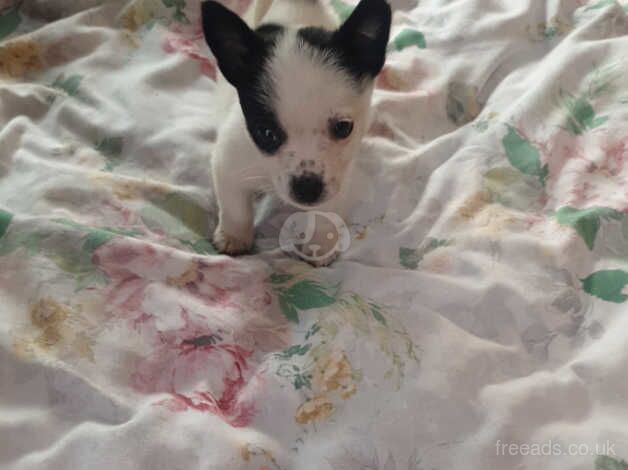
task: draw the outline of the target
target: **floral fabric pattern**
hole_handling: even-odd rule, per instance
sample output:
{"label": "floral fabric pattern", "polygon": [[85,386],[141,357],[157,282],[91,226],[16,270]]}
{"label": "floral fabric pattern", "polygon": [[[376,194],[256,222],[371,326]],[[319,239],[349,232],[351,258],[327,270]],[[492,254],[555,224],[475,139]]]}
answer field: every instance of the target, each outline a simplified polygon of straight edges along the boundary
{"label": "floral fabric pattern", "polygon": [[[208,164],[225,111],[217,95],[218,66],[202,37],[199,0],[0,1],[0,468],[9,470],[124,469],[213,469],[272,470],[628,469],[628,442],[626,368],[628,289],[628,3],[624,0],[467,0],[392,0],[394,15],[386,65],[375,83],[373,120],[357,164],[349,216],[350,248],[329,268],[315,269],[279,251],[278,232],[289,211],[268,196],[260,202],[255,253],[237,259],[218,255],[207,237],[217,223]],[[356,0],[323,0],[341,20],[350,16]],[[245,13],[249,0],[224,0],[233,11]]]}

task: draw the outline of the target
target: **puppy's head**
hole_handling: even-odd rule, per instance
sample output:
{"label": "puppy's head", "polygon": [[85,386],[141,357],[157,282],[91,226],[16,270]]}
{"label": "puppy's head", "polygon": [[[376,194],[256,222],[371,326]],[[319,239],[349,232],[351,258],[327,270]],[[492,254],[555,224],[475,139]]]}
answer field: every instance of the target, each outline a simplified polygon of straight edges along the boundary
{"label": "puppy's head", "polygon": [[331,199],[338,193],[368,125],[368,114],[374,79],[383,66],[390,28],[391,12],[386,0],[362,0],[347,20],[335,32],[313,27],[294,29],[267,23],[253,31],[236,15],[218,3],[206,0],[202,5],[204,35],[223,75],[237,90],[247,129],[280,197],[298,207],[305,208],[317,206]]}

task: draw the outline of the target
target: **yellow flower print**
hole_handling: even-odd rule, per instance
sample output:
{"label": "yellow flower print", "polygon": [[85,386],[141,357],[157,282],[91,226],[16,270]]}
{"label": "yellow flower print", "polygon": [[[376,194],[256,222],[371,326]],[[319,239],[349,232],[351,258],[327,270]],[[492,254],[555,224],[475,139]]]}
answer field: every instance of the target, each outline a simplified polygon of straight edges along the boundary
{"label": "yellow flower print", "polygon": [[299,406],[296,412],[295,419],[298,424],[306,424],[310,422],[323,420],[332,415],[335,409],[333,404],[326,396],[319,396],[308,400]]}
{"label": "yellow flower print", "polygon": [[157,197],[172,191],[171,187],[165,184],[159,183],[155,183],[145,180],[129,177],[124,177],[101,172],[95,172],[90,175],[90,180],[110,189],[114,196],[121,200],[127,200],[140,199],[146,197]]}
{"label": "yellow flower print", "polygon": [[7,76],[13,78],[21,78],[30,72],[37,71],[43,67],[41,58],[42,48],[40,44],[32,40],[26,39],[21,39],[8,42],[0,46],[0,75]]}
{"label": "yellow flower print", "polygon": [[464,202],[457,210],[457,216],[464,221],[468,221],[474,218],[477,214],[483,210],[486,205],[492,202],[490,195],[487,191],[481,191],[476,193],[475,193],[467,199]]}
{"label": "yellow flower print", "polygon": [[27,358],[35,357],[37,353],[53,351],[72,351],[80,357],[93,361],[94,356],[91,344],[91,339],[85,332],[75,332],[71,326],[77,322],[76,312],[64,305],[51,298],[43,298],[30,306],[30,317],[31,323],[35,328],[35,334],[17,340],[14,345],[14,350],[20,357]]}
{"label": "yellow flower print", "polygon": [[35,341],[39,346],[45,349],[49,348],[57,344],[62,338],[62,333],[63,325],[69,314],[67,309],[53,299],[43,299],[31,306],[30,313],[31,321],[33,325],[42,331]]}
{"label": "yellow flower print", "polygon": [[343,352],[334,352],[318,363],[313,375],[313,390],[324,393],[339,390],[340,394],[343,399],[347,399],[356,393],[356,386],[353,379],[353,371],[345,353]]}
{"label": "yellow flower print", "polygon": [[155,18],[159,7],[158,3],[153,0],[137,0],[125,9],[119,17],[118,22],[122,27],[134,32],[141,28],[141,27]]}
{"label": "yellow flower print", "polygon": [[248,443],[240,448],[240,455],[243,461],[247,462],[251,462],[255,460],[262,460],[265,462],[258,468],[261,470],[282,470],[272,453],[262,447],[249,443]]}
{"label": "yellow flower print", "polygon": [[180,288],[182,288],[189,284],[199,282],[201,279],[200,267],[198,261],[193,261],[190,265],[182,274],[176,277],[169,277],[167,280],[168,284]]}
{"label": "yellow flower print", "polygon": [[328,418],[335,411],[334,398],[339,397],[345,401],[356,393],[357,389],[354,377],[356,375],[344,351],[337,351],[320,358],[317,362],[313,375],[312,391],[315,393],[315,397],[306,401],[300,405],[296,412],[295,419],[299,424],[306,424],[313,421],[319,421]]}

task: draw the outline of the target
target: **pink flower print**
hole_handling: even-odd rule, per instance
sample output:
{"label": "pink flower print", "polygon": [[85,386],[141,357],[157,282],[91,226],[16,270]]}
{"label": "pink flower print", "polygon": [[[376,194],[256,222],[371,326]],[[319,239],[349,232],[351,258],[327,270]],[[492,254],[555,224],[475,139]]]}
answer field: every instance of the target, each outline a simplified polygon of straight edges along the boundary
{"label": "pink flower print", "polygon": [[199,316],[192,316],[182,310],[181,315],[185,323],[182,328],[159,333],[160,343],[147,359],[140,361],[133,376],[133,388],[144,393],[168,393],[172,397],[155,403],[177,412],[191,410],[212,413],[234,427],[247,426],[255,413],[254,393],[262,387],[261,375],[252,373],[250,363],[253,351],[224,338],[230,334],[221,329],[212,330],[210,325]]}
{"label": "pink flower print", "polygon": [[[105,291],[107,309],[112,317],[129,320],[134,328],[145,327],[150,323],[163,334],[172,329],[183,329],[187,321],[232,331],[232,340],[249,348],[269,352],[283,348],[288,341],[289,326],[287,320],[281,313],[266,281],[268,274],[264,264],[257,266],[222,257],[199,258],[189,254],[132,239],[115,239],[95,250],[93,261],[108,277],[109,283]],[[172,314],[183,310],[187,313],[185,318]],[[184,330],[187,335],[193,332]]]}
{"label": "pink flower print", "polygon": [[154,351],[150,358],[140,362],[133,377],[134,388],[143,393],[169,393],[172,397],[156,403],[178,412],[190,409],[215,414],[234,427],[246,426],[254,415],[255,407],[247,388],[259,386],[259,377],[252,376],[248,382],[246,375],[250,376],[248,360],[252,353],[235,344],[220,343],[220,336],[206,331],[205,334],[188,338],[174,344],[167,341]]}
{"label": "pink flower print", "polygon": [[561,130],[554,134],[545,142],[535,143],[539,147],[541,154],[541,160],[548,165],[549,175],[560,175],[563,169],[571,164],[575,160],[584,160],[585,156],[585,143],[582,137],[573,135],[566,131]]}
{"label": "pink flower print", "polygon": [[368,136],[377,136],[389,139],[394,141],[395,135],[394,129],[387,123],[382,120],[374,120],[368,132]]}
{"label": "pink flower print", "polygon": [[[212,305],[220,308],[204,314],[211,317],[212,324],[217,325],[232,332],[232,340],[248,348],[266,352],[273,352],[286,346],[289,340],[289,325],[287,319],[281,313],[273,298],[266,280],[267,273],[265,269],[253,269],[244,265],[238,265],[237,269],[219,269],[200,260],[198,263],[190,265],[189,269],[177,279],[170,279],[169,283],[179,285],[180,289],[189,294],[188,298],[201,300],[207,305]],[[194,307],[190,306],[190,312]]]}
{"label": "pink flower print", "polygon": [[251,3],[251,0],[226,0],[222,2],[222,3],[233,11],[240,15],[242,15],[247,9]]}
{"label": "pink flower print", "polygon": [[565,206],[580,208],[596,206],[613,208],[619,211],[628,211],[628,202],[624,196],[628,187],[628,168],[625,164],[628,154],[628,139],[618,139],[611,137],[606,133],[595,133],[584,136],[573,136],[565,131],[559,131],[541,146],[542,154],[550,168],[547,190],[550,196],[548,207],[554,209]]}
{"label": "pink flower print", "polygon": [[618,176],[624,171],[624,165],[628,159],[628,138],[622,140],[603,143],[601,147],[604,152],[605,159],[603,163],[599,166],[599,170],[607,172],[611,176]]}
{"label": "pink flower print", "polygon": [[248,425],[254,413],[253,393],[261,386],[261,374],[252,374],[250,363],[257,352],[274,352],[282,349],[288,344],[290,331],[285,317],[281,314],[267,282],[268,273],[265,264],[239,261],[223,257],[200,257],[139,240],[120,238],[104,244],[95,251],[93,262],[107,275],[109,283],[104,292],[107,312],[113,320],[123,320],[143,339],[148,351],[144,357],[138,360],[131,375],[133,388],[143,393],[169,393],[171,397],[158,403],[174,411],[194,410],[213,413],[235,427]]}
{"label": "pink flower print", "polygon": [[199,45],[200,40],[204,45],[204,41],[202,32],[196,32],[190,35],[186,35],[172,31],[168,31],[165,36],[162,42],[162,50],[167,53],[180,53],[191,59],[199,62],[200,66],[200,70],[202,74],[216,81],[217,71],[215,62],[208,57],[203,51]]}
{"label": "pink flower print", "polygon": [[376,88],[396,92],[410,92],[418,89],[421,81],[426,79],[428,72],[423,62],[417,59],[409,61],[405,60],[395,62],[391,61],[386,63],[380,73],[377,77],[375,83]]}

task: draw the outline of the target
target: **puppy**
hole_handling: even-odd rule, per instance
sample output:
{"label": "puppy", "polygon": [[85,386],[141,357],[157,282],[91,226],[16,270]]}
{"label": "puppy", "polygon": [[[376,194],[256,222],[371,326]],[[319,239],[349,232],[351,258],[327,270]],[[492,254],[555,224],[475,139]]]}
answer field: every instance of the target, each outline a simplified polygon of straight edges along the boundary
{"label": "puppy", "polygon": [[[231,91],[233,104],[227,108],[211,162],[213,180],[219,211],[219,222],[212,238],[219,252],[235,255],[247,252],[253,244],[253,195],[261,191],[274,190],[280,199],[299,209],[331,212],[343,217],[347,200],[347,189],[353,165],[369,123],[369,113],[374,79],[383,67],[390,29],[391,11],[386,0],[362,0],[340,27],[319,0],[257,0],[248,11],[251,26],[215,0],[202,2],[202,16],[204,36]],[[320,247],[326,245],[326,230],[312,238]],[[331,257],[312,264],[323,265],[333,261]]]}

